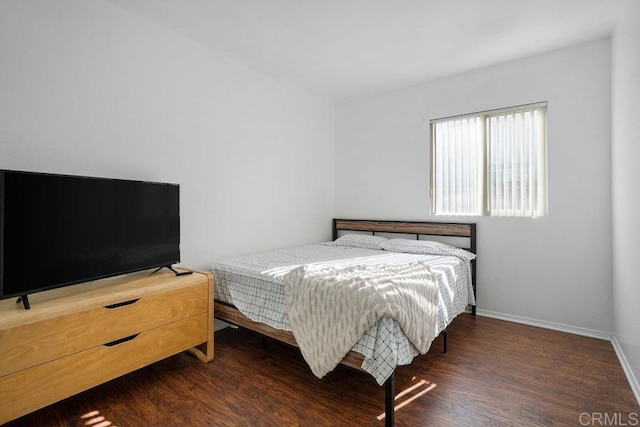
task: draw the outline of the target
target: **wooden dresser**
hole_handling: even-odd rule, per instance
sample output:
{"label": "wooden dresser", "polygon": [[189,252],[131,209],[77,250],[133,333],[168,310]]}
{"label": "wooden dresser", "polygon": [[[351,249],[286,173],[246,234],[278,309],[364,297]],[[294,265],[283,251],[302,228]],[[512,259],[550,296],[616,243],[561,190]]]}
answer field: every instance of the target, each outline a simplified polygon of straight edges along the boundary
{"label": "wooden dresser", "polygon": [[152,275],[147,271],[66,287],[30,295],[31,309],[27,311],[13,299],[0,300],[0,424],[16,418],[177,353],[187,350],[206,363],[213,359],[213,276],[203,272],[177,276],[164,268]]}

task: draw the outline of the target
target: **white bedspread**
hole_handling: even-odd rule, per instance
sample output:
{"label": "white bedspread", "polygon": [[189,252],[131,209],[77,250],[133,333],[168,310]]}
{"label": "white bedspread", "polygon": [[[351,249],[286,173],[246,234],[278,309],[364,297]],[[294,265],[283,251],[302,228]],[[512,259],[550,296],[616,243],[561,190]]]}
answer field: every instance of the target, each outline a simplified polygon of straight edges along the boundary
{"label": "white bedspread", "polygon": [[321,378],[336,367],[349,351],[378,320],[384,317],[395,319],[411,342],[421,354],[426,353],[437,334],[436,324],[439,301],[439,291],[428,263],[419,261],[399,264],[334,266],[303,265],[287,273],[284,278],[284,290],[291,329],[303,356],[316,376]]}

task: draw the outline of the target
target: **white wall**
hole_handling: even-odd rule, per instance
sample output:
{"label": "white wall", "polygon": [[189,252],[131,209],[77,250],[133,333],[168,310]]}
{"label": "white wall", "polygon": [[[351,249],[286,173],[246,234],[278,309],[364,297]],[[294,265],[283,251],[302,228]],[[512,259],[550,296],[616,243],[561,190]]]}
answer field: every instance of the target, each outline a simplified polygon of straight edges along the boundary
{"label": "white wall", "polygon": [[242,252],[329,238],[333,211],[334,103],[288,83],[260,73],[104,1],[64,0],[1,0],[0,11],[0,168],[172,182],[181,184],[182,264],[207,269],[212,260]]}
{"label": "white wall", "polygon": [[[383,219],[476,221],[478,225],[478,309],[486,314],[526,321],[531,319],[549,326],[608,338],[613,330],[612,298],[611,221],[610,40],[604,40],[450,77],[420,85],[338,105],[336,111],[336,217]],[[429,216],[429,185],[430,169],[428,139],[428,119],[548,100],[549,206],[549,216],[536,219],[476,217],[444,218]]]}
{"label": "white wall", "polygon": [[[211,260],[228,255],[328,238],[334,207],[334,109],[330,101],[283,81],[267,76],[127,12],[108,2],[75,0],[0,0],[0,168],[177,182],[182,186],[182,236],[183,264],[206,269]],[[613,38],[613,158],[611,154],[609,44],[606,40],[460,75],[338,106],[336,123],[335,210],[339,217],[439,220],[428,215],[429,160],[426,119],[545,100],[549,102],[550,216],[541,219],[451,218],[479,222],[478,301],[481,312],[533,319],[597,334],[613,330],[636,378],[640,370],[640,289],[636,277],[640,208],[637,189],[640,170],[639,89],[640,4],[630,0],[626,17]],[[611,173],[613,177],[613,219],[610,210]]]}
{"label": "white wall", "polygon": [[612,166],[613,172],[613,289],[615,336],[624,355],[623,364],[640,403],[640,310],[637,306],[640,302],[640,280],[638,276],[638,262],[640,258],[640,188],[640,90],[640,2],[629,0],[626,5],[622,18],[614,33],[612,45],[613,81],[612,105],[613,133]]}

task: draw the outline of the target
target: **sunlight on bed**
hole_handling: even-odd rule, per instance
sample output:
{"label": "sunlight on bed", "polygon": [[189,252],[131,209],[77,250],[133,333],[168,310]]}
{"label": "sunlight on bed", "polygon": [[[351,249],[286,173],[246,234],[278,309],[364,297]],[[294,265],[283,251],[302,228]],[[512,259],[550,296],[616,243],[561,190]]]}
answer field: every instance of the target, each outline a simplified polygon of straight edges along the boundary
{"label": "sunlight on bed", "polygon": [[[394,412],[409,404],[435,388],[438,385],[425,380],[421,380],[396,395],[395,398]],[[385,419],[385,412],[377,416],[378,421]],[[416,377],[412,377],[412,381],[416,381]]]}
{"label": "sunlight on bed", "polygon": [[[443,286],[439,288],[441,291],[440,298],[448,298],[448,301],[452,301],[455,297],[455,292],[453,288],[455,284],[455,268],[451,265],[444,258],[438,257],[431,262],[431,266],[440,270],[441,274],[440,276]],[[445,320],[448,325],[453,319],[448,310],[449,304],[440,304],[441,315]],[[442,291],[446,291],[447,295],[443,295]]]}
{"label": "sunlight on bed", "polygon": [[84,422],[84,426],[95,427],[104,427],[113,426],[112,422],[108,421],[104,416],[100,415],[100,411],[94,410],[96,411],[91,411],[85,414],[80,417]]}
{"label": "sunlight on bed", "polygon": [[325,261],[305,264],[295,264],[276,267],[262,271],[261,273],[269,276],[278,277],[286,275],[290,271],[302,265],[329,267],[345,267],[359,265],[372,265],[381,264],[377,254],[376,256],[362,257],[358,257],[346,259],[342,259]]}

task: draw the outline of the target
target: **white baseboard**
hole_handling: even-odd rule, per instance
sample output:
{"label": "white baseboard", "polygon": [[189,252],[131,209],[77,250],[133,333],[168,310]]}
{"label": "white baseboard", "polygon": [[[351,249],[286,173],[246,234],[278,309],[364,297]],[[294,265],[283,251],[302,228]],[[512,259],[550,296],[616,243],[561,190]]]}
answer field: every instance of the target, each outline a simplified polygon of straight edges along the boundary
{"label": "white baseboard", "polygon": [[524,317],[478,309],[477,314],[481,316],[489,317],[538,327],[565,332],[588,337],[611,341],[613,336],[611,333],[583,328],[557,323],[545,321]]}
{"label": "white baseboard", "polygon": [[611,341],[614,349],[625,373],[639,405],[640,405],[640,384],[638,380],[635,376],[629,364],[615,335],[613,335]]}
{"label": "white baseboard", "polygon": [[634,374],[614,334],[601,331],[594,330],[534,319],[524,317],[477,309],[477,315],[539,327],[584,336],[605,340],[611,342],[617,357],[623,369],[638,403],[640,406],[640,384]]}

